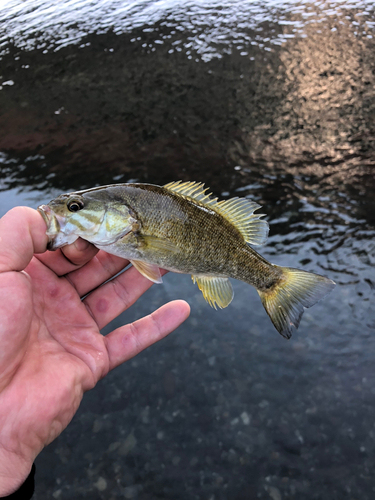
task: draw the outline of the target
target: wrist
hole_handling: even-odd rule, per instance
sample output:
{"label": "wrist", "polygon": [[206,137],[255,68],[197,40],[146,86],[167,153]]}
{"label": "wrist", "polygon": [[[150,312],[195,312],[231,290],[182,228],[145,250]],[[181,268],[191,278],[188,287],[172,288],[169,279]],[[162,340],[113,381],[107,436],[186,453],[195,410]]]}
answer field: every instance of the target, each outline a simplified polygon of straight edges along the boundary
{"label": "wrist", "polygon": [[26,479],[18,489],[9,495],[5,496],[0,496],[5,500],[31,500],[34,493],[34,489],[35,485],[34,481],[35,471],[35,464],[33,464],[31,471]]}
{"label": "wrist", "polygon": [[10,495],[18,490],[26,480],[30,474],[33,464],[33,459],[27,460],[22,458],[10,452],[10,453],[0,449],[0,498]]}

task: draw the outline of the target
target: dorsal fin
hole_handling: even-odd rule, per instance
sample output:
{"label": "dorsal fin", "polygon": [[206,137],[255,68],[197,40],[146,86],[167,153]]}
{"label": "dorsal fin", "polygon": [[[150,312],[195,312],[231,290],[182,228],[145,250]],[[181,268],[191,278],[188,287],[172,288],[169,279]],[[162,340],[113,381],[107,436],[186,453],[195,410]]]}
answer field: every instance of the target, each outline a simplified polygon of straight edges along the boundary
{"label": "dorsal fin", "polygon": [[167,184],[163,187],[178,194],[185,197],[191,198],[200,202],[207,206],[211,206],[217,202],[217,198],[211,198],[212,193],[206,194],[206,191],[210,188],[205,188],[203,183],[192,182],[188,182],[176,181]]}
{"label": "dorsal fin", "polygon": [[261,219],[265,214],[254,214],[255,211],[262,207],[255,202],[249,200],[245,198],[233,198],[231,199],[222,201],[217,203],[213,208],[232,223],[240,232],[247,243],[254,245],[261,245],[265,243],[268,237],[269,227],[267,222]]}
{"label": "dorsal fin", "polygon": [[206,194],[207,188],[205,188],[203,183],[176,181],[178,182],[171,182],[163,187],[176,193],[181,196],[193,199],[214,210],[219,213],[236,227],[243,237],[246,242],[253,245],[259,245],[264,244],[267,238],[269,229],[267,222],[261,219],[265,214],[254,214],[255,210],[261,208],[258,204],[245,198],[234,198],[218,202],[216,198],[211,198],[211,193]]}

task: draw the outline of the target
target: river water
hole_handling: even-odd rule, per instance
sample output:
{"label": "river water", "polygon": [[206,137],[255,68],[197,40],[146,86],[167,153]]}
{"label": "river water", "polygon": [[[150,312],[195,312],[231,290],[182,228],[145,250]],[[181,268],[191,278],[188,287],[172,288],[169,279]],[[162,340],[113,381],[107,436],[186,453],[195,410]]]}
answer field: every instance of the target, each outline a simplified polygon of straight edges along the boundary
{"label": "river water", "polygon": [[304,314],[300,328],[288,342],[277,334],[262,307],[256,292],[244,283],[234,282],[235,299],[226,310],[211,310],[188,276],[167,275],[162,286],[155,286],[111,326],[133,321],[173,298],[185,298],[193,309],[188,321],[166,339],[108,375],[84,400],[70,427],[38,457],[36,500],[42,499],[239,500],[265,499],[278,500],[372,500],[375,495],[375,364],[375,241],[375,15],[373,2],[244,1],[174,0],[103,1],[13,1],[0,2],[0,215],[19,203],[35,207],[62,192],[116,182],[138,181],[161,184],[180,179],[204,182],[219,197],[245,196],[260,202],[270,225],[270,239],[260,252],[272,262],[317,272],[336,280],[337,288],[325,299]]}

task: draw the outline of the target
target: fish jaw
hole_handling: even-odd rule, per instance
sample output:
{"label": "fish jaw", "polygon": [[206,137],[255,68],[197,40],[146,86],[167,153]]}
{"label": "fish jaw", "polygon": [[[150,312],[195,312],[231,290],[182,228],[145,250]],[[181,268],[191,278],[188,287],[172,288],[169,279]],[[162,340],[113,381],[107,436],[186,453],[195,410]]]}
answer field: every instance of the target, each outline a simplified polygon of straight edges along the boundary
{"label": "fish jaw", "polygon": [[64,246],[72,243],[77,240],[79,236],[71,232],[67,231],[66,218],[57,214],[47,205],[40,205],[37,210],[43,218],[47,226],[46,234],[48,237],[47,249],[53,251]]}

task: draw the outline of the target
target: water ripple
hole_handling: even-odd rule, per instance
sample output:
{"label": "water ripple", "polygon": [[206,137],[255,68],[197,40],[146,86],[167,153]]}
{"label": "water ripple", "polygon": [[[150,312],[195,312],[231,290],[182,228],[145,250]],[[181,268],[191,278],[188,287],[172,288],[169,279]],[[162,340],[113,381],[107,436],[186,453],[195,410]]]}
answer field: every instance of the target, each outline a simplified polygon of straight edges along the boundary
{"label": "water ripple", "polygon": [[[372,38],[374,23],[371,16],[373,10],[373,2],[365,0],[358,2],[319,2],[312,4],[306,1],[283,1],[247,2],[242,0],[230,1],[192,1],[184,2],[176,0],[154,1],[149,0],[131,1],[112,1],[102,0],[95,2],[68,0],[63,1],[53,0],[47,3],[43,0],[29,0],[25,1],[5,1],[0,15],[0,26],[4,27],[0,42],[2,54],[7,54],[9,41],[19,48],[27,50],[37,49],[56,50],[71,44],[78,44],[88,34],[102,34],[112,30],[115,34],[128,33],[137,28],[143,28],[144,33],[158,27],[175,29],[176,41],[171,51],[178,50],[179,33],[189,32],[189,36],[184,38],[185,48],[193,51],[195,55],[206,61],[232,50],[238,50],[242,56],[248,56],[247,50],[242,50],[249,44],[254,44],[266,50],[271,50],[272,45],[281,45],[290,38],[305,37],[307,27],[342,17],[344,25],[350,23],[357,28],[354,33]],[[267,37],[263,32],[263,24],[267,24]],[[154,43],[163,43],[163,34],[160,39]]]}

